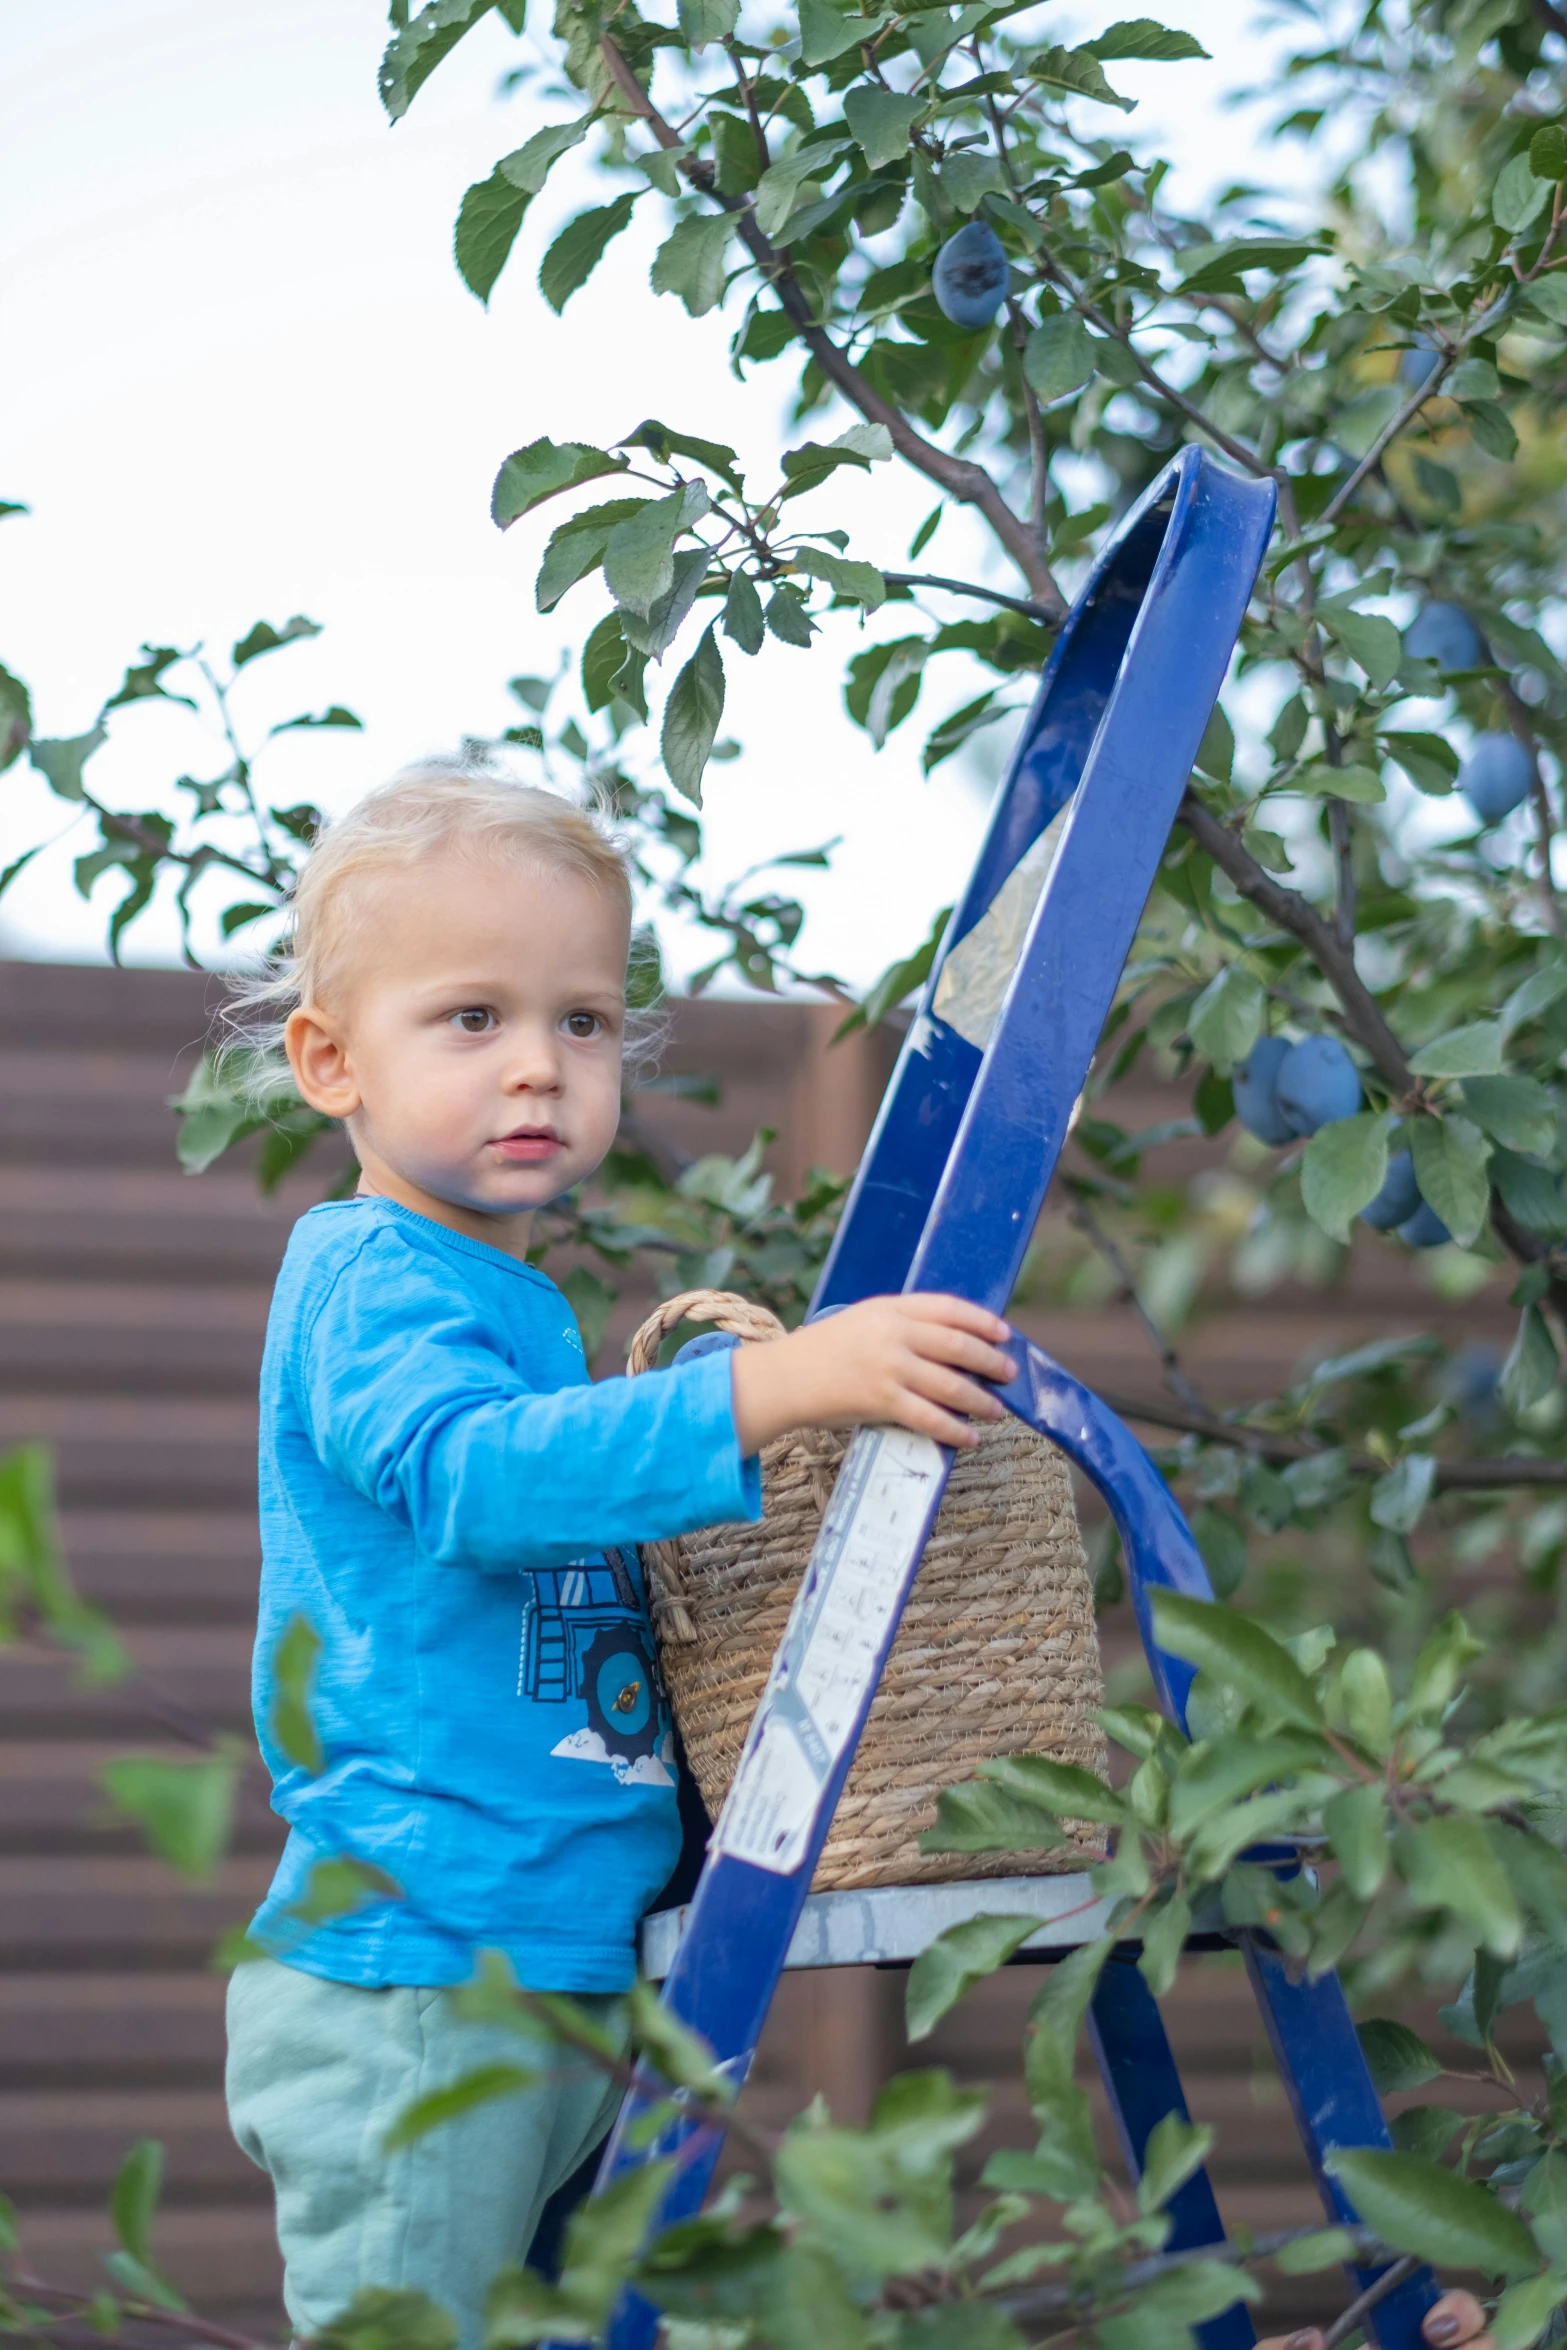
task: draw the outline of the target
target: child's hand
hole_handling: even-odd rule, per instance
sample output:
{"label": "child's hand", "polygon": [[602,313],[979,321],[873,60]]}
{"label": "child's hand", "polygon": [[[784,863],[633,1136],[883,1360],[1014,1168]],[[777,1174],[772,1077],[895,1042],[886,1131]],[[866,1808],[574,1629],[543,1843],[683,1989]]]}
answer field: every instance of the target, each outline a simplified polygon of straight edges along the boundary
{"label": "child's hand", "polygon": [[995,1342],[1008,1337],[1007,1324],[989,1311],[947,1294],[907,1294],[866,1300],[777,1340],[742,1345],[732,1356],[734,1414],[742,1452],[750,1455],[771,1439],[798,1427],[896,1423],[951,1447],[971,1448],[981,1440],[967,1419],[997,1420],[1006,1409],[981,1380],[1008,1382],[1017,1367]]}

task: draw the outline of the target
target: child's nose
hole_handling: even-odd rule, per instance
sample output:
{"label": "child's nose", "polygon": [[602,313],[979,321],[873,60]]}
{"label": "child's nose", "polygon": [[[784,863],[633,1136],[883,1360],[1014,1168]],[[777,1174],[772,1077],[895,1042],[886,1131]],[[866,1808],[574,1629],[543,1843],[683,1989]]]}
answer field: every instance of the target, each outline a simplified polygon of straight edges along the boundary
{"label": "child's nose", "polygon": [[560,1089],[561,1070],[558,1046],[553,1034],[518,1038],[508,1064],[505,1081],[509,1091],[555,1092]]}

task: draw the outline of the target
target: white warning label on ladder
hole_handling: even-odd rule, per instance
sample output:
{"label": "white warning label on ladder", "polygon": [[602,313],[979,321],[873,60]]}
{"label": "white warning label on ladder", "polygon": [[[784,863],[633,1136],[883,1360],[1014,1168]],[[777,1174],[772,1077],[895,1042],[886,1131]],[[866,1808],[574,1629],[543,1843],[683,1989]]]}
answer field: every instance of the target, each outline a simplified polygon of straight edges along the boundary
{"label": "white warning label on ladder", "polygon": [[861,1429],[851,1442],[811,1560],[714,1835],[714,1849],[782,1875],[801,1865],[831,1776],[870,1697],[901,1599],[923,1546],[942,1483],[942,1455],[935,1442],[901,1429]]}

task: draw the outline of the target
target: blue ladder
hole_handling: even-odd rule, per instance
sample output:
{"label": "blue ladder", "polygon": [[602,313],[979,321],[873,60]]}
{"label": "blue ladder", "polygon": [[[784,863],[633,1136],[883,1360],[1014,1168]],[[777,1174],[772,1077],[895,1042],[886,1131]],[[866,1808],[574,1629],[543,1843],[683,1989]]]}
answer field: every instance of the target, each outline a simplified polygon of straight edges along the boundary
{"label": "blue ladder", "polygon": [[[1125,518],[1064,626],[1026,724],[973,875],[906,1041],[813,1304],[814,1313],[901,1289],[949,1291],[1005,1312],[1227,665],[1273,524],[1274,491],[1186,448]],[[860,1429],[853,1439],[689,1907],[648,1920],[643,1956],[670,2009],[704,2038],[735,2079],[745,2078],[784,1965],[911,1957],[958,1915],[1038,1908],[1040,1950],[1094,1938],[1069,1880],[1026,1880],[811,1897],[809,1887],[952,1464],[950,1452],[900,1429]],[[1191,1532],[1157,1470],[1123,1423],[1055,1361],[1013,1334],[1018,1376],[1000,1394],[1012,1412],[1055,1442],[1102,1492],[1122,1538],[1137,1619],[1163,1711],[1183,1728],[1193,1668],[1161,1652],[1152,1634],[1153,1589],[1213,1597]],[[1337,1976],[1296,1984],[1265,1936],[1235,1936],[1329,2217],[1353,2225],[1357,2215],[1323,2165],[1335,2148],[1391,2143]],[[1153,2127],[1186,2103],[1157,2006],[1134,1965],[1106,1966],[1091,2012],[1091,2039],[1128,2164],[1136,2177]],[[951,979],[974,966],[977,932],[1014,870],[1071,802],[1005,992]],[[684,2156],[660,2217],[666,2226],[699,2210],[721,2147],[720,2132],[695,2121],[678,2126]],[[1385,2296],[1370,2321],[1381,2350],[1415,2350],[1438,2287],[1423,2270]],[[1174,2249],[1221,2242],[1223,2226],[1204,2170],[1171,2203]],[[651,2158],[637,2120],[657,2091],[630,2093],[604,2153],[598,2187]],[[651,2350],[657,2314],[629,2293],[611,2325],[611,2350]],[[1197,2329],[1205,2350],[1246,2350],[1256,2338],[1243,2303]],[[1351,2269],[1357,2292],[1381,2272]]]}

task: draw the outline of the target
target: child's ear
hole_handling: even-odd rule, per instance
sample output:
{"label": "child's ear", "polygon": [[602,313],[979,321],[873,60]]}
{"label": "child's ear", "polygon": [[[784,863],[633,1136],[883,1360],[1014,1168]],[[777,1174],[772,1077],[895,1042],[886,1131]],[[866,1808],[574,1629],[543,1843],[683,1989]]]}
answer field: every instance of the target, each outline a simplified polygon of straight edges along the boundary
{"label": "child's ear", "polygon": [[350,1065],[345,1041],[335,1020],[315,1005],[304,1005],[294,1011],[285,1025],[283,1041],[297,1089],[308,1106],[334,1119],[346,1119],[358,1110],[362,1099]]}

